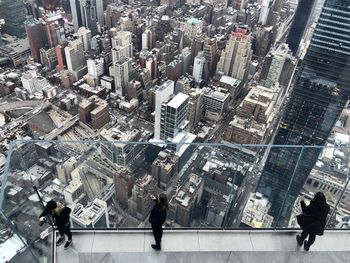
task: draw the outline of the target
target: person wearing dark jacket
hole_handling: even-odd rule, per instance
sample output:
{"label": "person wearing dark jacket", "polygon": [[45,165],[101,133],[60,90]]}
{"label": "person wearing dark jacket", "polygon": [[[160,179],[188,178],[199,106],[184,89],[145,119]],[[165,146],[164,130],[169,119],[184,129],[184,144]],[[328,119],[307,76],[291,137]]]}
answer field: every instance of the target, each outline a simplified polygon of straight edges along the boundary
{"label": "person wearing dark jacket", "polygon": [[54,220],[54,225],[56,226],[60,236],[56,243],[57,246],[61,245],[64,241],[65,237],[66,234],[68,238],[68,240],[64,247],[65,249],[69,247],[71,245],[72,241],[72,234],[70,230],[70,217],[71,209],[62,205],[58,203],[53,200],[52,200],[47,203],[43,212],[41,213],[40,218],[40,224],[41,224],[46,221],[46,216],[51,215]]}
{"label": "person wearing dark jacket", "polygon": [[161,248],[161,240],[163,231],[162,226],[164,223],[166,219],[168,206],[167,196],[166,195],[162,193],[156,198],[154,200],[156,203],[152,209],[150,214],[149,221],[152,225],[152,229],[156,244],[152,244],[151,247],[156,250],[160,250]]}
{"label": "person wearing dark jacket", "polygon": [[[309,205],[307,206],[303,200],[300,203],[302,210],[302,214],[297,216],[297,221],[302,229],[302,233],[296,237],[298,245],[301,246],[304,244],[304,250],[309,251],[310,246],[314,243],[317,235],[323,235],[326,224],[327,218],[330,208],[326,201],[325,195],[321,192],[317,192],[312,200],[311,200]],[[309,236],[308,241],[304,240]]]}

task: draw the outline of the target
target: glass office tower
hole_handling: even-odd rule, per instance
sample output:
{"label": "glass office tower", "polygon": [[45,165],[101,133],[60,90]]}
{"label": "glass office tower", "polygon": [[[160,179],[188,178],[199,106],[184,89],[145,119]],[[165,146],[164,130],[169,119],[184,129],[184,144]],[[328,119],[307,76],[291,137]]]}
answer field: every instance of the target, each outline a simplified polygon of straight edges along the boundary
{"label": "glass office tower", "polygon": [[[308,145],[323,146],[341,112],[349,98],[350,86],[350,0],[326,0],[319,20],[313,35],[311,42],[296,78],[292,92],[273,143],[275,145]],[[292,207],[320,153],[321,149],[316,147],[306,149],[294,147],[272,147],[264,167],[257,191],[267,195],[272,205],[269,213],[275,218],[275,223],[282,225],[288,220]]]}

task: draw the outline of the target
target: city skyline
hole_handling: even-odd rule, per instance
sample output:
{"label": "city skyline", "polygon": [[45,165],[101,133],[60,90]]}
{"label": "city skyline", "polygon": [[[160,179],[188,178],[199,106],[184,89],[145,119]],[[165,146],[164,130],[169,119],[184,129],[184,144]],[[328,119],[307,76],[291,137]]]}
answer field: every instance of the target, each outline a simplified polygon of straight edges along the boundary
{"label": "city skyline", "polygon": [[350,213],[349,158],[350,130],[350,60],[350,1],[326,0],[305,1],[269,0],[236,0],[232,1],[210,0],[113,1],[91,0],[66,0],[49,4],[30,0],[1,1],[0,8],[0,144],[1,205],[4,219],[17,226],[0,234],[1,244],[10,244],[12,235],[17,234],[32,245],[34,254],[45,260],[48,225],[34,227],[43,202],[54,199],[71,207],[71,227],[94,228],[149,228],[148,216],[153,205],[151,196],[164,192],[170,201],[165,227],[218,228],[295,228],[300,199],[311,200],[317,191],[323,191],[333,212],[327,223],[330,228],[348,227],[347,220]]}

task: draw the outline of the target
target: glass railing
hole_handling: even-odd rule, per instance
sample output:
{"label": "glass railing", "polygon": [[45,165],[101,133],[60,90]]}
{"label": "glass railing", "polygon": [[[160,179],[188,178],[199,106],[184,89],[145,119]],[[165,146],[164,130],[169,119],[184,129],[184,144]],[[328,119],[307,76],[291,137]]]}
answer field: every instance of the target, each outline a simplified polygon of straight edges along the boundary
{"label": "glass railing", "polygon": [[182,228],[215,228],[219,229],[252,228],[276,229],[283,228],[298,228],[296,217],[300,212],[299,202],[301,198],[310,201],[316,192],[321,191],[326,195],[331,211],[326,227],[331,229],[348,228],[350,205],[348,168],[349,168],[349,146],[340,144],[322,147],[308,146],[243,145],[202,143],[178,144],[132,142],[82,141],[12,141],[2,181],[1,198],[1,247],[11,247],[13,256],[18,257],[9,262],[49,262],[52,258],[52,227],[48,224],[38,226],[38,218],[46,202],[53,199],[71,208],[71,228],[149,228],[148,217],[153,204],[151,196],[163,192],[167,194],[169,201],[169,209],[165,227],[175,229]]}

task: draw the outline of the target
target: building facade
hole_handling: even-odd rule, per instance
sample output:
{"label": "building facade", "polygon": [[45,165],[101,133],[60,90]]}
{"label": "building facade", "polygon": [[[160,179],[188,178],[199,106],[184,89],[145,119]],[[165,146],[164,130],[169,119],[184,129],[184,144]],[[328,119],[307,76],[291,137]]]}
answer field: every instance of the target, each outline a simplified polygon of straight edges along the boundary
{"label": "building facade", "polygon": [[[350,34],[338,34],[350,30],[349,24],[342,21],[345,15],[350,16],[350,1],[345,1],[327,0],[325,4],[310,44],[294,84],[292,92],[273,143],[275,145],[314,145],[323,146],[340,114],[349,98],[350,92],[350,54],[349,50]],[[321,150],[320,148],[286,147],[272,147],[264,167],[258,186],[257,191],[267,196],[271,204],[270,213],[274,218],[278,225],[282,225],[288,219],[293,205],[318,157]]]}

